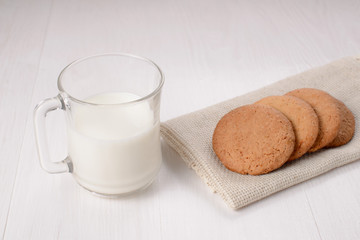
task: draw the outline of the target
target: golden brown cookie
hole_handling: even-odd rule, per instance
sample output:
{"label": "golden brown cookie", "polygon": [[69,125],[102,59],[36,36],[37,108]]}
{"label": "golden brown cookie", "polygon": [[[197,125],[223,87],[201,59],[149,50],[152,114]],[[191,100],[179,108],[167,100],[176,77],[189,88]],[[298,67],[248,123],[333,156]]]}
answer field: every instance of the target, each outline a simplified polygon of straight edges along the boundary
{"label": "golden brown cookie", "polygon": [[307,102],[312,106],[316,113],[318,117],[319,121],[319,133],[316,140],[314,144],[310,149],[309,152],[314,152],[326,146],[332,142],[339,133],[341,118],[341,114],[338,105],[337,100],[333,97],[327,93],[321,90],[310,88],[303,88],[294,90],[286,94],[297,97]]}
{"label": "golden brown cookie", "polygon": [[262,104],[267,105],[273,107],[281,112],[289,119],[292,124],[294,130],[295,136],[295,146],[294,151],[290,157],[288,161],[290,161],[298,158],[305,154],[313,145],[318,135],[319,127],[319,121],[317,116],[314,110],[308,103],[304,101],[299,98],[291,96],[270,96],[260,100],[255,104]]}
{"label": "golden brown cookie", "polygon": [[213,148],[216,154],[225,167],[232,171],[244,174],[258,175],[270,172],[282,166],[288,159],[293,152],[295,141],[295,136],[290,121],[279,111],[271,107],[263,105],[253,104],[237,108],[226,114],[218,123],[214,131],[213,138]]}
{"label": "golden brown cookie", "polygon": [[344,103],[338,100],[338,106],[340,110],[341,114],[341,121],[340,128],[338,134],[334,140],[329,144],[328,143],[327,147],[337,147],[345,144],[351,140],[354,134],[355,128],[355,120],[354,116],[350,110],[346,107]]}

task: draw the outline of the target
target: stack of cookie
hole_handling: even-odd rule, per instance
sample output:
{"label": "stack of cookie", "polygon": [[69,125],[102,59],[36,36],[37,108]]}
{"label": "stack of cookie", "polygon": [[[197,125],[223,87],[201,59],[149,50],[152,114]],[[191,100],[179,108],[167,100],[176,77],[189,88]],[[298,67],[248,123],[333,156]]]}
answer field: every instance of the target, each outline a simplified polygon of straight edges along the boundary
{"label": "stack of cookie", "polygon": [[303,88],[291,91],[282,96],[272,96],[266,97],[253,104],[240,107],[229,112],[219,121],[214,131],[212,142],[214,151],[225,167],[232,171],[243,174],[258,175],[268,173],[280,167],[285,163],[299,158],[308,152],[314,152],[322,148],[335,147],[343,145],[350,141],[354,133],[355,127],[355,120],[351,111],[346,107],[344,103],[321,90],[309,88]]}

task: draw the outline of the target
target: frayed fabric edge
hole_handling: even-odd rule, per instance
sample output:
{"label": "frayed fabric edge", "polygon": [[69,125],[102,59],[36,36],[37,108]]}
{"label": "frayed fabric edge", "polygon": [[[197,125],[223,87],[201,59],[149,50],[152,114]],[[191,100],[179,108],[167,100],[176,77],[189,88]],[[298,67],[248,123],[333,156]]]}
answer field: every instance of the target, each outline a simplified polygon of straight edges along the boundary
{"label": "frayed fabric edge", "polygon": [[210,188],[212,192],[219,195],[231,209],[236,210],[242,207],[235,206],[234,202],[227,196],[225,191],[221,187],[214,179],[210,177],[208,172],[204,168],[201,164],[196,164],[195,157],[191,150],[186,147],[183,142],[178,136],[176,137],[173,130],[168,126],[164,123],[161,123],[160,131],[163,138],[169,146],[173,148],[177,152],[187,165],[189,167],[193,169],[196,173],[206,184]]}

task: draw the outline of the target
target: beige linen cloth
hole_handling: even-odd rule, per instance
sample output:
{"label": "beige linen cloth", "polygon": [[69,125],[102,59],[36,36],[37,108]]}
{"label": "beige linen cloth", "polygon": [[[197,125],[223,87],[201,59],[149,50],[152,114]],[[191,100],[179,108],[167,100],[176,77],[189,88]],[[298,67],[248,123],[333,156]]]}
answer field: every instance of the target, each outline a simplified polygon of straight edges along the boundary
{"label": "beige linen cloth", "polygon": [[[360,158],[359,120],[360,114],[360,56],[358,57],[348,57],[285,79],[250,93],[220,103],[206,108],[162,123],[161,132],[163,139],[178,152],[187,165],[194,169],[198,176],[216,193],[220,195],[229,207],[237,209],[294,185],[354,161]],[[353,139],[347,144],[341,147],[325,149],[306,155],[283,166],[279,169],[267,174],[257,176],[243,175],[230,171],[223,166],[214,153],[212,147],[212,135],[217,123],[224,114],[237,107],[252,103],[266,96],[275,95],[282,95],[291,90],[305,87],[318,88],[328,92],[345,103],[354,114],[357,126]]]}

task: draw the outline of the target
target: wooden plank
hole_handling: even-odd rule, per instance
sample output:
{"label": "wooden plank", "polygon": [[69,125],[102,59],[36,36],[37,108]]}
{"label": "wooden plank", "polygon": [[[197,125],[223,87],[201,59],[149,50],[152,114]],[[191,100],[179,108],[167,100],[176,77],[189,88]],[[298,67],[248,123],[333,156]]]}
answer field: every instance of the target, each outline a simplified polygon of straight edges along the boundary
{"label": "wooden plank", "polygon": [[311,210],[317,223],[318,228],[322,239],[330,239],[334,240],[339,239],[360,239],[360,178],[359,174],[360,170],[360,161],[356,162],[343,167],[342,167],[306,183],[306,194],[310,204]]}
{"label": "wooden plank", "polygon": [[[217,238],[222,235],[229,236],[241,233],[248,236],[260,226],[265,226],[261,236],[271,233],[280,238],[285,236],[290,231],[296,231],[296,226],[290,227],[284,232],[279,228],[300,214],[303,218],[299,225],[304,226],[298,233],[299,238],[310,238],[317,239],[317,231],[307,204],[302,193],[295,194],[299,200],[293,200],[293,192],[283,193],[291,199],[278,201],[276,197],[260,203],[242,211],[242,218],[238,213],[227,210],[221,201],[213,196],[192,172],[184,166],[180,159],[172,160],[175,156],[169,154],[170,149],[164,147],[164,156],[166,161],[158,179],[154,185],[136,198],[113,200],[95,198],[78,187],[68,175],[47,175],[38,166],[32,132],[32,126],[29,122],[26,131],[14,194],[8,225],[5,237],[9,239],[21,239],[25,237],[36,239],[43,238],[106,238],[110,239],[119,238],[137,239],[152,238],[185,238],[193,235],[197,238]],[[128,2],[126,9],[122,9],[122,4],[102,7],[102,12],[94,2],[75,4],[69,1],[58,1],[54,4],[39,75],[35,88],[32,105],[42,98],[56,94],[55,83],[56,75],[64,65],[77,55],[87,55],[92,53],[94,45],[103,50],[125,46],[129,49],[137,49],[147,56],[155,56],[159,52],[172,51],[169,55],[162,54],[165,69],[170,65],[181,66],[182,71],[190,69],[194,75],[182,81],[176,74],[179,69],[169,73],[176,80],[169,79],[170,83],[177,86],[194,84],[207,90],[211,90],[206,84],[207,78],[203,75],[209,69],[207,60],[202,57],[212,46],[200,41],[203,37],[189,30],[192,22],[197,20],[197,15],[188,15],[189,5],[179,6],[167,4],[161,6],[166,18],[159,18],[157,9],[145,4],[148,12]],[[151,27],[161,24],[167,31],[175,28],[168,22],[170,21],[178,26],[175,40],[185,45],[185,53],[173,48],[173,36],[164,39],[161,29]],[[52,136],[59,136],[56,119],[49,119],[49,130]],[[170,98],[171,94],[177,93],[179,89],[174,89],[164,96],[176,106],[176,98]],[[290,216],[280,209],[290,209],[297,208],[296,215]],[[146,42],[140,37],[145,29],[153,29],[145,31],[151,42]],[[213,1],[211,11],[215,11],[218,5]],[[266,207],[269,201],[273,202],[276,207]],[[52,142],[53,148],[63,144]],[[256,207],[265,208],[261,211],[256,211]],[[177,62],[171,62],[175,54]],[[189,110],[190,102],[185,105]],[[206,231],[209,225],[212,231]],[[123,39],[125,30],[127,38]],[[174,14],[178,16],[171,20]],[[214,228],[221,225],[221,229]]]}
{"label": "wooden plank", "polygon": [[24,135],[33,87],[35,82],[47,24],[47,19],[49,15],[50,5],[47,1],[38,1],[39,5],[34,5],[26,1],[1,1],[0,4],[0,114],[0,130],[1,134],[0,138],[0,150],[1,154],[0,167],[0,236],[3,236],[6,225],[18,163]]}
{"label": "wooden plank", "polygon": [[[349,54],[360,48],[356,40],[360,36],[354,23],[345,24],[349,21],[359,20],[355,1],[346,1],[344,7],[336,2],[321,2],[304,1],[300,3],[255,1],[154,1],[110,1],[105,4],[95,1],[81,1],[59,0],[54,2],[36,84],[28,113],[28,119],[32,118],[32,107],[41,99],[56,95],[56,77],[65,65],[76,58],[101,52],[116,51],[130,52],[151,58],[163,68],[166,78],[162,101],[162,121],[247,92],[287,76]],[[240,237],[246,239],[335,239],[342,236],[343,230],[333,227],[333,223],[346,228],[349,239],[358,237],[356,215],[360,209],[357,197],[358,187],[359,163],[353,164],[276,194],[238,211],[227,209],[220,198],[213,194],[167,145],[163,145],[164,164],[158,178],[152,186],[137,196],[119,199],[106,199],[94,197],[76,184],[70,174],[50,175],[39,168],[35,147],[32,122],[28,121],[22,146],[16,181],[4,239],[215,239],[231,239]],[[66,143],[62,116],[59,112],[49,116],[50,147],[54,160],[63,156]],[[349,203],[344,212],[337,206],[345,200]],[[343,24],[338,25],[330,20],[329,13]],[[338,8],[348,13],[336,14]],[[342,194],[335,197],[337,191]]]}

